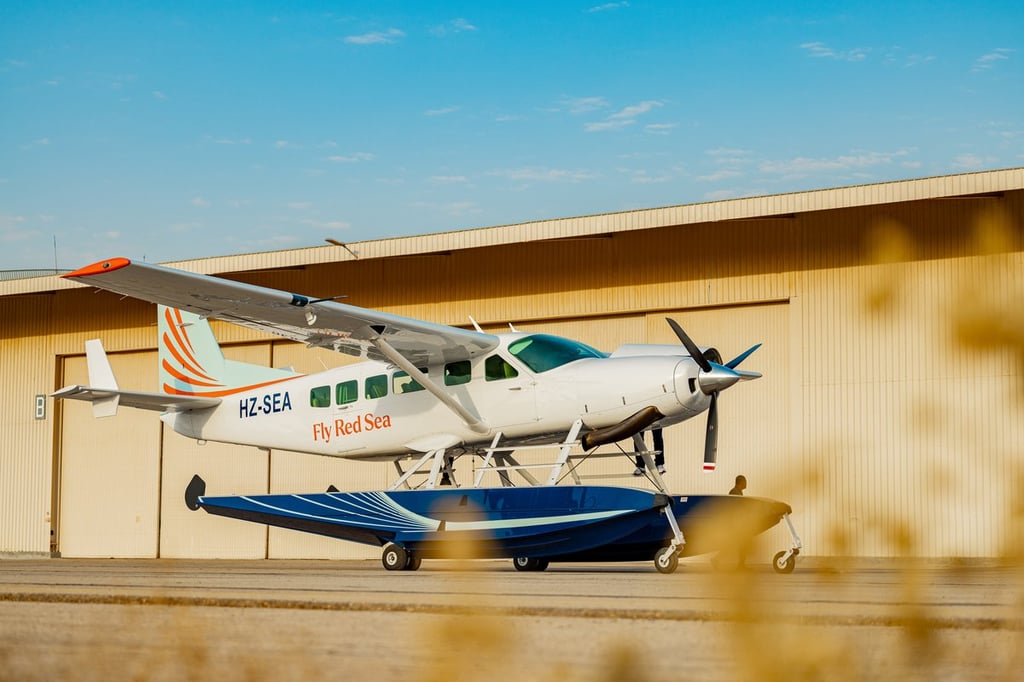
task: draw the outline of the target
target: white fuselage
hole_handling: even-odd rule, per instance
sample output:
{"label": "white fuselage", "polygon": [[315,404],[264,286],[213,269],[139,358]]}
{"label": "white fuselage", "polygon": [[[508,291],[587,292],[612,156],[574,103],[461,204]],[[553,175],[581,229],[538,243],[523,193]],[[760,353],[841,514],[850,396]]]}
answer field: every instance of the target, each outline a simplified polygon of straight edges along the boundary
{"label": "white fuselage", "polygon": [[656,425],[666,426],[697,415],[708,407],[709,399],[696,385],[699,368],[680,346],[627,346],[607,357],[586,357],[537,372],[508,348],[531,334],[500,334],[501,344],[486,356],[423,368],[434,383],[444,388],[460,405],[486,423],[486,430],[472,429],[462,417],[410,379],[406,373],[387,363],[369,361],[293,378],[263,388],[226,397],[218,407],[165,414],[161,418],[176,431],[192,438],[358,459],[394,459],[441,448],[484,448],[500,431],[503,443],[561,440],[578,418],[587,430],[615,425],[646,406],[655,406],[665,417]]}

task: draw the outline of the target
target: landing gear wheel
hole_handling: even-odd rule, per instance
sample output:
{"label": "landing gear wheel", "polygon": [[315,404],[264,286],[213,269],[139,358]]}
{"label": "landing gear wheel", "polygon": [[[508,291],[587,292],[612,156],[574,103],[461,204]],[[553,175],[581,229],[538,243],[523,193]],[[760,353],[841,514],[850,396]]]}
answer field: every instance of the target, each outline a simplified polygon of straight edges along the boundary
{"label": "landing gear wheel", "polygon": [[409,563],[409,555],[403,547],[390,543],[384,547],[382,555],[382,563],[385,569],[393,571],[405,570]]}
{"label": "landing gear wheel", "polygon": [[422,558],[414,554],[409,554],[405,570],[411,571],[415,571],[419,569],[422,563]]}
{"label": "landing gear wheel", "polygon": [[[792,573],[795,567],[795,563],[796,553],[790,553],[786,551],[780,551],[774,555],[772,562],[773,569],[776,573],[783,574],[788,574]],[[789,553],[789,557],[783,561],[783,558]]]}
{"label": "landing gear wheel", "polygon": [[543,571],[548,567],[549,563],[547,560],[543,559],[527,557],[515,557],[513,560],[513,565],[517,571],[532,572]]}
{"label": "landing gear wheel", "polygon": [[654,564],[659,573],[666,574],[670,574],[674,572],[678,565],[678,552],[669,547],[664,547],[659,549],[654,558]]}

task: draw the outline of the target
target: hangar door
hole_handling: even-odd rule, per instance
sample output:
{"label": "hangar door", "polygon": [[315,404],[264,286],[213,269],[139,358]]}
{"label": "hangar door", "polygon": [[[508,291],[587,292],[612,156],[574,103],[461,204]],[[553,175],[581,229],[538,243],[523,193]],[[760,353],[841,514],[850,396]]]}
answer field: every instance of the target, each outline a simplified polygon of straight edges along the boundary
{"label": "hangar door", "polygon": [[[95,419],[89,403],[63,400],[60,445],[58,549],[65,557],[155,558],[160,556],[177,557],[261,558],[266,557],[267,527],[214,517],[185,509],[183,493],[190,477],[197,472],[209,481],[212,493],[268,492],[269,454],[255,448],[214,443],[200,444],[164,428],[156,411],[121,408],[115,417]],[[149,391],[157,390],[157,352],[112,353],[108,357],[121,388]],[[222,347],[226,358],[260,364],[270,363],[269,343]],[[64,358],[64,384],[89,384],[85,356]]]}
{"label": "hangar door", "polygon": [[[116,416],[97,419],[93,417],[91,404],[69,400],[61,403],[62,415],[59,443],[60,451],[58,549],[64,557],[107,557],[150,558],[158,556],[161,425],[156,412],[121,408]],[[122,387],[150,391],[156,386],[157,356],[155,352],[113,354],[109,356],[112,368]],[[64,385],[89,383],[85,356],[65,357],[63,364]]]}

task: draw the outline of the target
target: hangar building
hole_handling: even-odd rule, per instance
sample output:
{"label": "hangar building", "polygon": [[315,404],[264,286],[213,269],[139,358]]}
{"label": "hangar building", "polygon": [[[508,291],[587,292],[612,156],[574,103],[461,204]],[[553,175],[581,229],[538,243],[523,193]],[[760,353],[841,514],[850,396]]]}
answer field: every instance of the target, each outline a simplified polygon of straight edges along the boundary
{"label": "hangar building", "polygon": [[[676,493],[725,493],[738,473],[749,479],[748,493],[789,501],[808,555],[992,557],[1021,551],[1024,499],[1024,168],[1010,169],[579,217],[410,237],[170,263],[175,267],[322,297],[347,295],[347,303],[463,327],[472,315],[485,329],[515,328],[561,334],[609,351],[625,342],[676,343],[664,317],[675,317],[696,341],[732,357],[758,341],[765,345],[742,365],[765,376],[731,389],[720,398],[719,468],[711,474],[701,471],[704,419],[696,418],[666,431],[667,482]],[[155,306],[46,276],[0,281],[0,555],[60,555],[70,557],[378,557],[378,549],[187,511],[182,493],[194,472],[208,480],[211,495],[385,488],[397,475],[391,464],[359,462],[188,440],[164,428],[154,413],[121,409],[117,417],[95,420],[85,403],[58,404],[46,396],[66,384],[87,383],[83,342],[102,338],[122,388],[157,391]],[[351,359],[216,322],[215,331],[229,357],[310,372]],[[628,459],[601,460],[603,474],[622,474],[621,484],[635,484]],[[776,527],[766,552],[787,544]]]}

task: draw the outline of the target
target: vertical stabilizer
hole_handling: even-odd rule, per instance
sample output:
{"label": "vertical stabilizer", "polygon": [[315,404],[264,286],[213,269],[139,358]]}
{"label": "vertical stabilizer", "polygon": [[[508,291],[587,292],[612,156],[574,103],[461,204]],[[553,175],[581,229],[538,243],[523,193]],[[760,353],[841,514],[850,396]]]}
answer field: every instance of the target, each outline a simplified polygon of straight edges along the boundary
{"label": "vertical stabilizer", "polygon": [[[95,389],[108,389],[118,391],[118,386],[101,340],[93,339],[85,342],[87,364],[90,386]],[[93,400],[92,405],[94,417],[108,417],[116,414],[119,403],[119,396],[115,393],[109,397]]]}
{"label": "vertical stabilizer", "polygon": [[294,372],[225,359],[207,320],[192,313],[158,305],[160,379],[162,392],[169,394],[208,397],[222,397],[276,383],[298,375]]}

